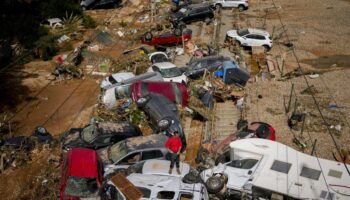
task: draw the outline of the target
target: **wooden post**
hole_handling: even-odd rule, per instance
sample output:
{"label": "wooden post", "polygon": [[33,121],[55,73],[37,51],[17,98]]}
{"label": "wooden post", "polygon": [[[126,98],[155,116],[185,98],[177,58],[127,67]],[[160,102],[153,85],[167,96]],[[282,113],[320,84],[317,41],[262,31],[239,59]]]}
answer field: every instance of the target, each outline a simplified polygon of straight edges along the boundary
{"label": "wooden post", "polygon": [[294,83],[292,83],[292,86],[289,99],[288,106],[286,112],[288,113],[290,110],[291,102],[294,89]]}
{"label": "wooden post", "polygon": [[316,145],[317,139],[314,140],[316,141],[314,141],[311,153],[312,157],[314,154],[316,149]]}

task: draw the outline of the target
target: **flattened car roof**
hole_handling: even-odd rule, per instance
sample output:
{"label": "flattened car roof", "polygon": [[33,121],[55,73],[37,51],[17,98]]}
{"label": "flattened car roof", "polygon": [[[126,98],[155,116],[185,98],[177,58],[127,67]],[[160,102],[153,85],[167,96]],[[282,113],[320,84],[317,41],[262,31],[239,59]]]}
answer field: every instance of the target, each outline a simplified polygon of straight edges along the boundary
{"label": "flattened car roof", "polygon": [[165,144],[168,138],[168,137],[162,134],[154,134],[152,135],[129,138],[125,140],[126,144],[127,151],[130,152],[132,151],[145,149],[152,148],[165,148]]}

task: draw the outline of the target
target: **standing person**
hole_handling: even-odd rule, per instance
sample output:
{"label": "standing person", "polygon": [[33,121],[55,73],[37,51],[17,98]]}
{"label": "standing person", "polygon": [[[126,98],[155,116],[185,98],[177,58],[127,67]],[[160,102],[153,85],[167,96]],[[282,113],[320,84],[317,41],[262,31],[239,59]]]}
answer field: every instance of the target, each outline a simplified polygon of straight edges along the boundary
{"label": "standing person", "polygon": [[182,147],[182,142],[180,137],[178,131],[174,131],[172,136],[168,139],[165,145],[165,147],[169,152],[167,159],[170,159],[171,164],[170,162],[169,174],[171,174],[174,166],[175,163],[176,165],[178,175],[179,174],[181,173],[179,167],[179,163],[180,151]]}

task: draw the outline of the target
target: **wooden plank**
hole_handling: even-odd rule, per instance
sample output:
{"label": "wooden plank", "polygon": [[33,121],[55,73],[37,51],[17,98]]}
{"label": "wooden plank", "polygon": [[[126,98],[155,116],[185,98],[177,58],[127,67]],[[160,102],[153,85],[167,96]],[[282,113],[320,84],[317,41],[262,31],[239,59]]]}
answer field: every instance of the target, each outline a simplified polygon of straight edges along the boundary
{"label": "wooden plank", "polygon": [[120,173],[117,174],[111,178],[111,182],[121,191],[128,200],[138,200],[142,198],[143,197],[143,193],[137,188],[126,178],[124,174]]}

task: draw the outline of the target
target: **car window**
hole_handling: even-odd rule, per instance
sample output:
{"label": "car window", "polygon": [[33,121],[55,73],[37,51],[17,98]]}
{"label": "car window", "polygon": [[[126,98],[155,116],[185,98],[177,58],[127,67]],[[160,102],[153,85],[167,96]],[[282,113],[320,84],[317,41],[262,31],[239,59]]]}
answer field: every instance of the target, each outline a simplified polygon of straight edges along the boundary
{"label": "car window", "polygon": [[70,176],[67,181],[66,184],[66,186],[64,192],[65,195],[79,196],[84,197],[88,197],[93,196],[97,191],[98,193],[98,185],[96,179],[97,178],[87,178]]}
{"label": "car window", "polygon": [[109,75],[108,80],[111,84],[115,84],[118,82],[111,76],[110,77]]}
{"label": "car window", "polygon": [[111,142],[111,137],[106,135],[102,137],[97,137],[95,141],[93,142],[96,143],[100,143],[107,144]]}
{"label": "car window", "polygon": [[260,40],[265,40],[265,37],[261,35],[255,35],[255,39]]}
{"label": "car window", "polygon": [[181,200],[189,200],[193,199],[193,194],[189,193],[185,193],[181,192],[178,199]]}
{"label": "car window", "polygon": [[246,38],[253,39],[255,39],[255,35],[251,34],[252,35],[247,35]]}
{"label": "car window", "polygon": [[137,152],[138,153],[133,153],[127,156],[120,161],[120,164],[130,164],[139,162],[141,158],[141,153]]}
{"label": "car window", "polygon": [[234,160],[229,163],[228,166],[236,168],[245,169],[250,169],[259,161],[255,159],[243,159],[241,160]]}
{"label": "car window", "polygon": [[177,67],[172,67],[174,68],[169,68],[160,70],[160,72],[162,76],[162,77],[167,78],[171,78],[179,76],[183,75],[182,74],[181,70]]}
{"label": "car window", "polygon": [[108,155],[109,159],[113,161],[115,163],[119,161],[122,158],[127,155],[127,151],[126,142],[127,141],[123,140],[109,147],[108,148]]}
{"label": "car window", "polygon": [[150,150],[152,151],[148,151],[142,152],[142,160],[146,160],[151,159],[159,158],[163,157],[163,153],[159,150]]}
{"label": "car window", "polygon": [[98,134],[97,128],[94,124],[88,126],[83,129],[81,135],[83,136],[81,136],[84,141],[88,143],[91,143],[92,142],[97,138]]}
{"label": "car window", "polygon": [[150,198],[151,192],[152,191],[148,189],[143,187],[137,187],[143,194],[143,198]]}
{"label": "car window", "polygon": [[175,192],[171,191],[160,191],[157,195],[157,199],[173,199],[175,195]]}

